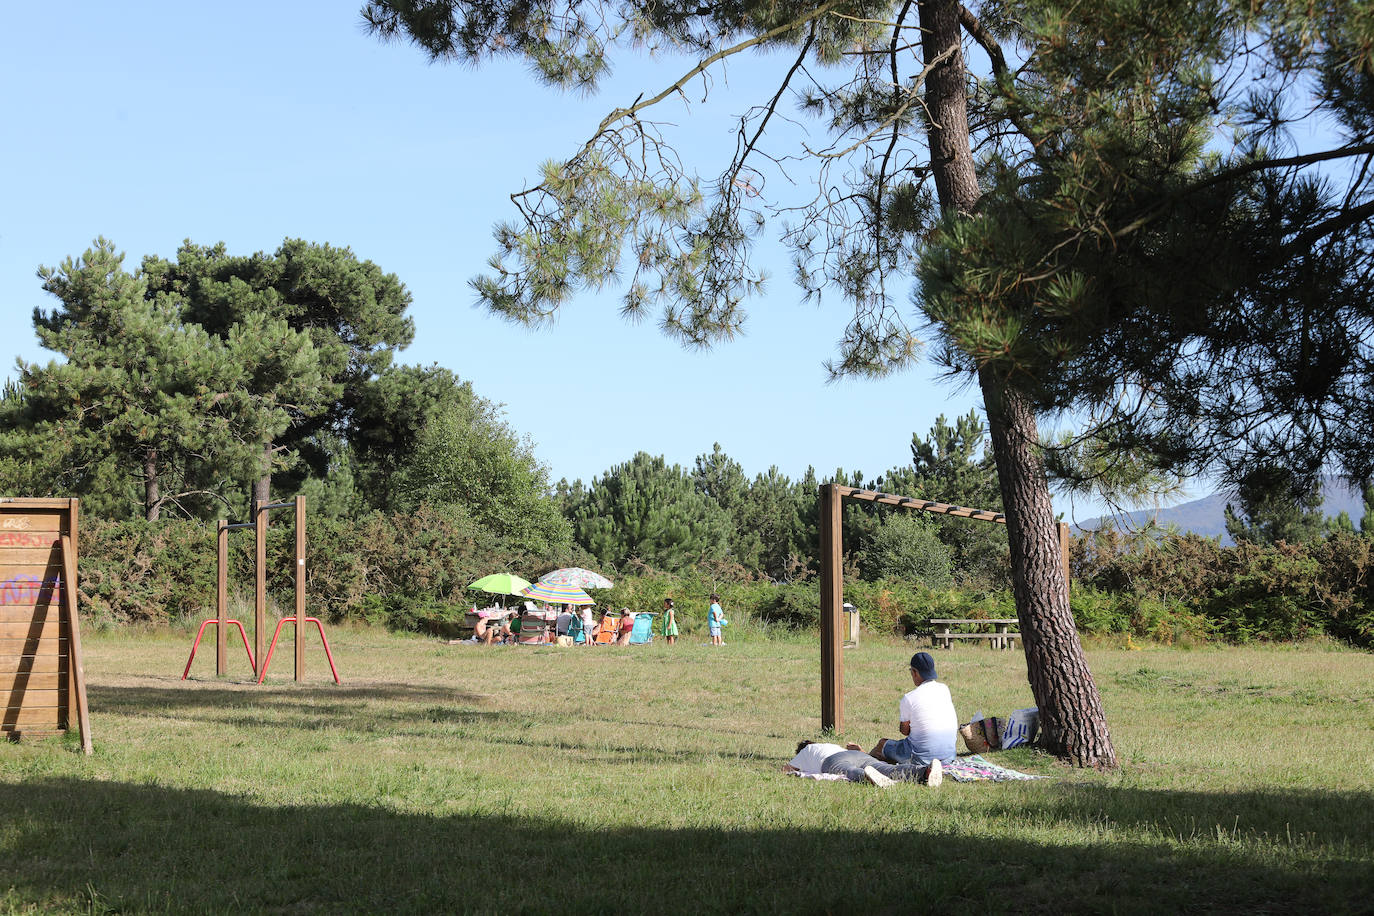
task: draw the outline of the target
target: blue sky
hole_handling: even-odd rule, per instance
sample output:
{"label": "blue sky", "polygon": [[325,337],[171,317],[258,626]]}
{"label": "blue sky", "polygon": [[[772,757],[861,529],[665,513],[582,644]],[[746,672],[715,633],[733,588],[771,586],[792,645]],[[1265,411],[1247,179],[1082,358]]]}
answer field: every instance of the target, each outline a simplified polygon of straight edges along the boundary
{"label": "blue sky", "polygon": [[[541,87],[518,64],[498,63],[480,69],[429,64],[408,45],[381,43],[363,32],[355,1],[282,3],[9,4],[0,45],[0,125],[0,336],[7,375],[15,358],[47,361],[32,332],[31,309],[52,304],[34,277],[37,266],[80,254],[98,234],[114,240],[133,268],[146,253],[172,256],[182,240],[225,242],[234,254],[273,249],[287,236],[346,246],[401,278],[412,292],[416,340],[399,358],[404,362],[447,366],[505,408],[510,425],[531,437],[553,477],[589,479],[641,449],[687,466],[716,441],[752,475],[775,465],[795,479],[811,464],[824,474],[841,465],[873,476],[908,460],[911,434],[925,434],[938,414],[953,416],[978,405],[977,392],[940,382],[929,365],[888,380],[829,383],[821,363],[833,355],[848,314],[838,298],[818,307],[800,304],[784,252],[766,242],[759,253],[772,278],[764,295],[752,303],[745,336],[706,353],[686,351],[660,336],[652,321],[633,327],[619,317],[616,291],[580,296],[551,329],[529,332],[478,310],[468,283],[492,254],[491,225],[513,214],[508,195],[524,186],[544,159],[565,156],[583,142],[607,110],[672,82],[691,62],[627,60],[599,95],[586,100]],[[733,143],[731,98],[757,101],[765,83],[758,68],[741,64],[715,85],[709,104],[670,104],[658,116],[685,126],[682,148],[707,176],[718,171]]]}

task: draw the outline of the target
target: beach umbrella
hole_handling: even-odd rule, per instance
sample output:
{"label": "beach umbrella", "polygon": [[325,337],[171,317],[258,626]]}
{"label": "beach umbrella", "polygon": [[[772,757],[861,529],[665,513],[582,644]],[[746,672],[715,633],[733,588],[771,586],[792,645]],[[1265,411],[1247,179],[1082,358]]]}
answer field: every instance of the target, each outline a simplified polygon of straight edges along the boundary
{"label": "beach umbrella", "polygon": [[608,589],[613,587],[612,581],[597,573],[580,567],[557,569],[540,577],[538,581],[547,584],[573,585],[583,589]]}
{"label": "beach umbrella", "polygon": [[553,604],[590,605],[596,602],[577,586],[554,583],[546,583],[541,581],[529,586],[519,593],[525,597]]}
{"label": "beach umbrella", "polygon": [[530,583],[517,575],[501,573],[485,576],[471,583],[467,588],[500,595],[520,595],[524,589],[529,587]]}

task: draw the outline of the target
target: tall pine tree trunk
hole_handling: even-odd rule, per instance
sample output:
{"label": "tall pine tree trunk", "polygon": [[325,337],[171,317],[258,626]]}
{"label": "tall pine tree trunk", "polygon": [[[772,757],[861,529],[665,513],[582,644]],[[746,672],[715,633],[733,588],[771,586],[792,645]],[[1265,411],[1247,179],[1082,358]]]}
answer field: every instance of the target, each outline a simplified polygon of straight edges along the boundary
{"label": "tall pine tree trunk", "polygon": [[980,374],[1008,532],[1014,596],[1030,684],[1039,710],[1045,749],[1080,766],[1115,767],[1116,760],[1101,702],[1075,627],[1047,479],[1039,453],[1036,418],[1028,402],[1013,389],[1005,389],[985,371]]}
{"label": "tall pine tree trunk", "polygon": [[[1036,419],[1030,403],[987,371],[980,371],[979,380],[984,397],[1008,530],[1014,594],[1027,662],[1028,676],[1050,751],[1082,766],[1114,766],[1116,762],[1100,700],[1075,629],[1061,566],[1057,529],[1043,464],[1039,457]],[[925,61],[942,60],[926,77],[925,94],[932,171],[942,209],[963,214],[974,213],[980,194],[969,138],[967,110],[967,77],[962,50],[958,0],[924,0],[918,5]]]}
{"label": "tall pine tree trunk", "polygon": [[254,482],[252,493],[253,508],[255,511],[257,505],[268,502],[270,498],[271,486],[271,465],[273,453],[273,448],[271,442],[264,444],[262,459],[262,476]]}
{"label": "tall pine tree trunk", "polygon": [[158,450],[154,448],[149,448],[144,451],[143,473],[145,489],[145,517],[148,522],[158,521],[161,506],[160,485],[158,475]]}

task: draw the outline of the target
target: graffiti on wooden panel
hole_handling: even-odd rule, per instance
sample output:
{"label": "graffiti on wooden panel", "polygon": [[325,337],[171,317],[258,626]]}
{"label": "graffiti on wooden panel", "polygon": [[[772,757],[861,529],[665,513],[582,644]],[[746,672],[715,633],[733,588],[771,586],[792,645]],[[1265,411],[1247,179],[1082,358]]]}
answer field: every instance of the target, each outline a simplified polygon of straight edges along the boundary
{"label": "graffiti on wooden panel", "polygon": [[45,591],[51,592],[50,601],[60,601],[60,579],[45,580],[38,576],[20,575],[0,582],[0,604],[22,605],[37,602]]}
{"label": "graffiti on wooden panel", "polygon": [[56,534],[47,534],[9,531],[0,533],[0,547],[48,547],[53,546],[56,540]]}
{"label": "graffiti on wooden panel", "polygon": [[11,516],[0,519],[0,529],[23,530],[27,530],[31,528],[31,522],[29,517],[25,516]]}

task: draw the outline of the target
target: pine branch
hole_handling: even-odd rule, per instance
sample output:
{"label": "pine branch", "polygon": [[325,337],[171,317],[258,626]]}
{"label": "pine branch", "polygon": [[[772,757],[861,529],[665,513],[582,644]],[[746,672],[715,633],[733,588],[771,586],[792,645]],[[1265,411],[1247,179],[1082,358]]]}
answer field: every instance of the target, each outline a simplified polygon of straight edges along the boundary
{"label": "pine branch", "polygon": [[[671,95],[682,92],[686,84],[718,62],[792,31],[799,27],[823,16],[840,4],[843,0],[828,0],[824,4],[797,19],[710,55],[652,98],[644,100],[642,94],[629,107],[615,109],[604,118],[592,136],[578,153],[565,163],[564,170],[568,170],[579,160],[593,149],[599,139],[611,129],[612,125],[627,119],[636,119],[638,112],[657,104]],[[543,183],[536,187],[512,194],[511,199],[518,203],[519,199],[543,189]]]}

